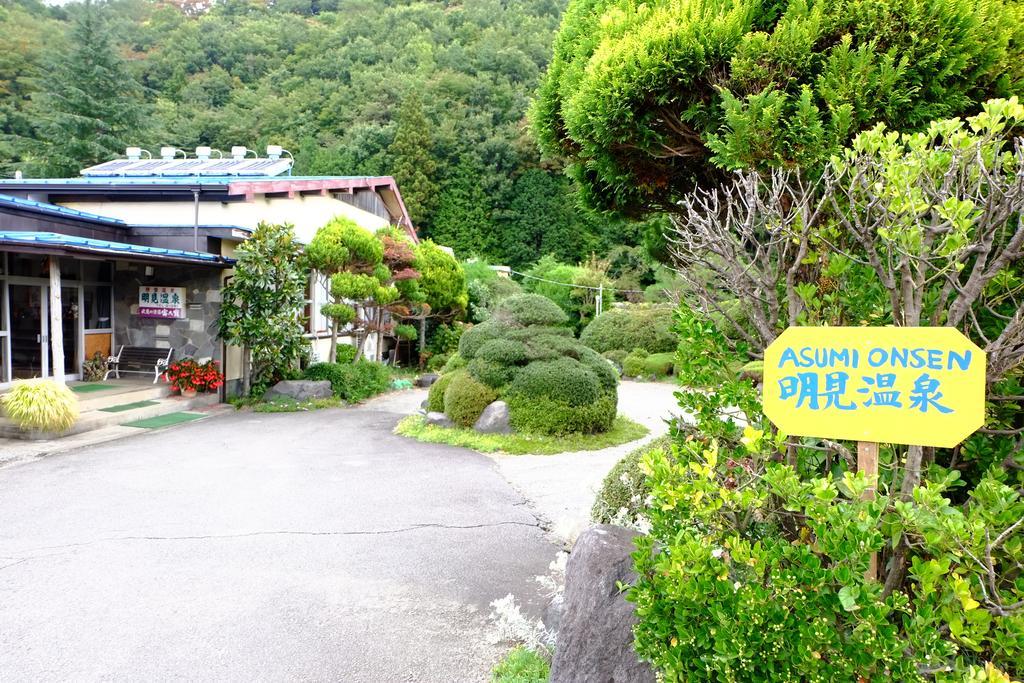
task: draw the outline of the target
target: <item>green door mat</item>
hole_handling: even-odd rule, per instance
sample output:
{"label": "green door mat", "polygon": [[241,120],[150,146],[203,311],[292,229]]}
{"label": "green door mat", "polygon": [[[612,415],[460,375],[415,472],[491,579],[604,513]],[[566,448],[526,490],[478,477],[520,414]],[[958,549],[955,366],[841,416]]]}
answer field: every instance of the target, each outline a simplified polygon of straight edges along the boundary
{"label": "green door mat", "polygon": [[88,383],[86,384],[78,384],[70,387],[73,392],[78,393],[90,393],[109,389],[116,388],[116,385],[112,385],[100,383]]}
{"label": "green door mat", "polygon": [[147,400],[117,405],[99,409],[102,411],[112,413],[117,413],[155,405],[157,405],[158,401]]}
{"label": "green door mat", "polygon": [[160,416],[126,423],[123,426],[152,429],[160,428],[191,421],[203,418],[207,415],[201,413],[181,412],[176,412]]}

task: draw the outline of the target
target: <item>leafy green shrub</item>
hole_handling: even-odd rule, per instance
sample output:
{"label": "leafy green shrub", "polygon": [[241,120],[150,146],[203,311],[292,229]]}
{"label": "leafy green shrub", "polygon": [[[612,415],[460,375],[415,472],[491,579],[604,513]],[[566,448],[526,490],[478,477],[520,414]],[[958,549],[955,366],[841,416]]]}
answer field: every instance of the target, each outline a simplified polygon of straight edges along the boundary
{"label": "leafy green shrub", "polygon": [[[925,681],[922,670],[940,669],[935,681],[962,681],[970,666],[992,665],[1019,676],[1024,655],[1024,618],[1004,606],[1024,600],[1024,587],[1015,568],[1024,557],[1021,540],[995,544],[992,540],[1024,518],[1024,500],[1004,471],[989,473],[970,494],[970,505],[951,508],[948,492],[959,483],[956,471],[916,488],[910,500],[892,502],[884,489],[876,499],[862,497],[871,484],[863,473],[801,479],[794,467],[764,461],[760,434],[750,433],[750,456],[738,462],[705,438],[680,443],[676,459],[656,450],[643,458],[653,501],[647,510],[653,532],[638,539],[634,559],[639,578],[628,598],[637,604],[636,648],[641,657],[650,659],[668,680],[868,680]],[[908,582],[889,592],[880,581],[864,577],[872,553],[880,553],[893,534],[905,534],[911,543]]]}
{"label": "leafy green shrub", "polygon": [[406,341],[413,341],[418,339],[418,330],[414,325],[408,324],[399,324],[394,327],[393,334],[399,339]]}
{"label": "leafy green shrub", "polygon": [[[495,395],[503,395],[510,400],[510,412],[516,413],[512,424],[520,430],[539,434],[592,433],[608,429],[614,421],[617,398],[618,375],[612,365],[593,350],[579,343],[568,328],[556,326],[565,322],[565,316],[558,307],[539,295],[528,294],[510,297],[494,308],[491,318],[466,331],[461,338],[459,354],[445,367],[447,372],[457,357],[459,366],[464,364],[469,377]],[[452,420],[461,424],[472,424],[480,412],[472,413],[473,420],[467,423],[468,417],[453,415],[445,398],[445,411]]]}
{"label": "leafy green shrub", "polygon": [[526,360],[528,353],[524,343],[510,339],[494,339],[484,343],[477,351],[477,358],[497,363],[512,365],[520,363]]}
{"label": "leafy green shrub", "polygon": [[357,348],[350,344],[339,344],[336,348],[336,363],[341,364],[349,364],[354,362],[357,352]]}
{"label": "leafy green shrub", "polygon": [[649,353],[641,349],[635,349],[629,353],[623,361],[622,366],[624,375],[630,377],[640,377],[645,375],[647,368],[646,363]]}
{"label": "leafy green shrub", "polygon": [[554,360],[534,362],[522,369],[511,384],[507,393],[508,397],[523,396],[534,398],[545,398],[575,406],[591,404],[597,400],[601,391],[600,383],[596,375],[578,361],[569,357],[563,357]]}
{"label": "leafy green shrub", "polygon": [[479,356],[469,362],[467,367],[470,374],[479,381],[494,389],[498,389],[508,384],[516,374],[517,368],[511,365],[507,365],[485,359]]}
{"label": "leafy green shrub", "polygon": [[473,378],[470,373],[454,373],[444,393],[444,412],[456,425],[464,427],[471,427],[477,420],[485,408],[497,398],[496,392],[489,387]]}
{"label": "leafy green shrub", "polygon": [[48,379],[33,379],[16,381],[6,393],[0,396],[0,405],[7,417],[24,430],[36,430],[50,432],[63,432],[73,426],[79,415],[78,401],[74,394],[67,386]]}
{"label": "leafy green shrub", "polygon": [[669,436],[662,436],[632,451],[620,460],[606,476],[598,493],[592,511],[592,520],[597,523],[635,526],[646,509],[646,499],[651,492],[641,468],[642,459],[648,454],[656,450],[671,454],[672,441]]}
{"label": "leafy green shrub", "polygon": [[627,351],[620,349],[607,351],[601,354],[604,358],[621,367],[625,359],[628,355]]}
{"label": "leafy green shrub", "polygon": [[462,323],[454,323],[452,324],[442,324],[437,326],[429,336],[428,350],[435,354],[446,354],[450,355],[457,352],[461,336],[468,327]]}
{"label": "leafy green shrub", "polygon": [[444,394],[452,380],[459,374],[456,370],[441,375],[431,386],[428,393],[427,406],[428,411],[444,413]]}
{"label": "leafy green shrub", "polygon": [[304,370],[303,378],[312,381],[330,381],[333,393],[337,396],[341,395],[344,389],[345,374],[340,363],[319,362],[311,365]]}
{"label": "leafy green shrub", "polygon": [[895,130],[922,129],[932,119],[974,113],[983,100],[1021,92],[1022,9],[1019,2],[948,0],[807,3],[803,0],[754,1],[666,0],[620,3],[571,0],[556,38],[553,56],[531,112],[534,131],[546,155],[564,158],[587,206],[634,216],[646,211],[662,212],[698,182],[712,182],[726,175],[718,169],[818,166],[860,131],[882,121]]}
{"label": "leafy green shrub", "polygon": [[[387,391],[390,384],[390,374],[386,366],[363,359],[357,362],[348,364],[336,363],[317,363],[308,367],[303,375],[305,379],[330,381],[335,395],[349,402],[358,402]],[[339,351],[345,346],[338,346]]]}
{"label": "leafy green shrub", "polygon": [[442,373],[450,373],[460,369],[465,368],[468,362],[463,356],[456,352],[450,357],[441,370]]}
{"label": "leafy green shrub", "polygon": [[510,297],[501,302],[494,312],[494,317],[504,321],[513,321],[518,325],[527,327],[534,326],[560,326],[568,323],[568,316],[557,304],[545,297],[538,295],[523,294]]}
{"label": "leafy green shrub", "polygon": [[615,395],[602,394],[600,398],[592,403],[579,406],[573,406],[563,401],[520,394],[508,398],[511,425],[517,432],[552,435],[576,433],[589,434],[607,431],[615,421],[617,409],[617,399]]}
{"label": "leafy green shrub", "polygon": [[460,355],[468,359],[473,358],[481,347],[487,342],[501,338],[506,327],[498,321],[491,319],[467,329],[460,337],[458,349]]}
{"label": "leafy green shrub", "polygon": [[595,319],[586,326],[580,335],[580,342],[600,353],[617,350],[625,352],[639,348],[652,354],[675,351],[679,341],[672,328],[674,312],[672,308],[644,306],[629,306],[610,310]]}
{"label": "leafy green shrub", "polygon": [[550,667],[547,661],[539,654],[518,645],[492,670],[491,683],[545,683],[549,680]]}
{"label": "leafy green shrub", "polygon": [[430,372],[440,373],[451,358],[446,354],[437,354],[430,357],[426,364],[426,369]]}
{"label": "leafy green shrub", "polygon": [[658,377],[664,377],[673,374],[674,368],[675,356],[674,352],[650,354],[644,361],[644,371],[645,375],[654,375]]}

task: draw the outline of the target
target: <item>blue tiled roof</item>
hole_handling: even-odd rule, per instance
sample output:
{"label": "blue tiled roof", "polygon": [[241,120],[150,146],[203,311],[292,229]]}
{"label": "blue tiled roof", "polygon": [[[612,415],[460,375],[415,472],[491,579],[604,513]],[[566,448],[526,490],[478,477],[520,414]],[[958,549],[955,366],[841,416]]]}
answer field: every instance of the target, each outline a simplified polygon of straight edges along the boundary
{"label": "blue tiled roof", "polygon": [[78,250],[115,255],[130,255],[194,260],[217,263],[227,261],[216,254],[122,243],[48,232],[0,231],[0,243],[31,244],[46,246],[71,248]]}
{"label": "blue tiled roof", "polygon": [[0,206],[6,206],[25,209],[45,214],[62,216],[119,226],[126,226],[125,222],[119,219],[81,211],[53,204],[0,194]]}
{"label": "blue tiled roof", "polygon": [[[130,224],[131,229],[172,229],[193,230],[195,226],[192,224],[175,223],[177,224]],[[228,224],[216,224],[200,223],[199,227],[206,229],[223,229],[238,230],[250,233],[254,232],[254,228],[240,225]]]}
{"label": "blue tiled roof", "polygon": [[176,185],[180,186],[217,185],[225,186],[232,183],[247,182],[327,181],[336,180],[352,180],[371,179],[379,176],[207,176],[189,177],[147,176],[135,177],[89,177],[42,179],[0,179],[0,186],[46,185],[61,186],[121,186]]}

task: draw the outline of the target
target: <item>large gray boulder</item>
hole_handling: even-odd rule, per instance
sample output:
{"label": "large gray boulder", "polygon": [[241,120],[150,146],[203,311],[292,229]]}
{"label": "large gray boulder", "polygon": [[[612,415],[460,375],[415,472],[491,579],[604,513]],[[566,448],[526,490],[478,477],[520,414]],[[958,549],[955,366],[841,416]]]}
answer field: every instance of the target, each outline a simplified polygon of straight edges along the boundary
{"label": "large gray boulder", "polygon": [[496,434],[506,434],[511,433],[511,430],[508,405],[503,401],[494,401],[486,407],[474,425],[474,430],[481,433]]}
{"label": "large gray boulder", "polygon": [[580,535],[569,557],[566,570],[564,601],[550,678],[550,683],[646,683],[655,681],[654,672],[648,664],[639,661],[634,649],[632,628],[636,621],[633,605],[625,600],[617,586],[618,581],[631,585],[636,579],[630,555],[635,549],[632,541],[637,532],[611,525],[597,525],[589,528]]}
{"label": "large gray boulder", "polygon": [[416,386],[423,388],[428,388],[439,379],[439,375],[435,373],[425,373],[416,378]]}
{"label": "large gray boulder", "polygon": [[324,380],[284,380],[279,382],[265,392],[264,401],[272,401],[276,399],[289,398],[299,401],[306,401],[314,399],[328,398],[333,396],[331,382]]}
{"label": "large gray boulder", "polygon": [[430,425],[448,428],[454,427],[454,423],[443,413],[439,412],[427,412],[425,416],[425,424]]}

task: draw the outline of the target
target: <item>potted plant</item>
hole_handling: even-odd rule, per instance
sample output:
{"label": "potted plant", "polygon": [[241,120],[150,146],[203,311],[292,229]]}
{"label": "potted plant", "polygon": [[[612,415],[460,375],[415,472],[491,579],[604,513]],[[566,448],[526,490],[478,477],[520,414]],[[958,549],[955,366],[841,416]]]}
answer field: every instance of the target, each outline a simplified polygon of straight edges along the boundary
{"label": "potted plant", "polygon": [[215,390],[223,384],[224,377],[220,371],[218,362],[210,360],[201,364],[191,358],[184,358],[170,364],[165,374],[165,378],[175,390],[179,391],[182,396],[188,398],[194,397],[198,392],[206,392]]}

